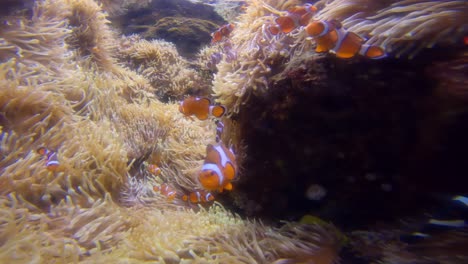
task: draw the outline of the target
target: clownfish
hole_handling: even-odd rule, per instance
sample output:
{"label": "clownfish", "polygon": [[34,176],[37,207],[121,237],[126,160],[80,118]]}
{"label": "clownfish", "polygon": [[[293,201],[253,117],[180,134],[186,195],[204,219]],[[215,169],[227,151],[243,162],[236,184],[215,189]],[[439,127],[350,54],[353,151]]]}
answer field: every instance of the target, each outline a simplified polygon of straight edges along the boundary
{"label": "clownfish", "polygon": [[224,130],[224,126],[223,122],[222,122],[218,120],[216,120],[216,141],[218,144],[221,140],[221,137]]}
{"label": "clownfish", "polygon": [[275,21],[276,25],[269,26],[269,30],[271,34],[276,35],[280,33],[288,33],[292,31],[296,28],[300,26],[305,26],[317,11],[318,8],[309,3],[307,3],[301,6],[296,6],[288,9],[287,15],[276,18]]}
{"label": "clownfish", "polygon": [[60,164],[58,160],[57,153],[48,149],[44,147],[41,147],[37,149],[37,153],[41,155],[46,156],[46,166],[47,170],[52,171],[57,171],[58,167],[59,169]]}
{"label": "clownfish", "polygon": [[182,200],[191,202],[192,203],[204,203],[213,201],[215,199],[213,195],[209,192],[203,191],[204,190],[201,190],[192,192],[188,195],[184,195],[182,196]]}
{"label": "clownfish", "polygon": [[433,216],[429,219],[425,219],[423,223],[420,223],[416,230],[411,233],[401,235],[399,239],[407,243],[411,243],[418,242],[425,239],[430,239],[442,232],[460,229],[466,229],[468,226],[468,196],[458,195],[450,199],[444,198],[439,209],[430,213]]}
{"label": "clownfish", "polygon": [[214,191],[216,190],[220,192],[224,190],[232,190],[232,186],[231,182],[235,177],[237,173],[237,167],[236,158],[233,152],[229,149],[221,142],[216,145],[208,144],[206,151],[207,152],[205,161],[199,174],[198,179],[203,188],[209,191]]}
{"label": "clownfish", "polygon": [[220,27],[219,29],[212,33],[212,39],[211,43],[216,43],[222,40],[223,38],[228,37],[233,30],[234,29],[234,25],[230,23]]}
{"label": "clownfish", "polygon": [[169,185],[165,183],[161,184],[163,185],[157,186],[153,186],[153,190],[156,192],[160,192],[162,195],[166,196],[169,201],[173,201],[177,194],[176,190]]}
{"label": "clownfish", "polygon": [[226,111],[226,107],[219,105],[212,105],[211,100],[207,98],[189,97],[184,100],[180,102],[179,111],[187,116],[195,115],[198,119],[202,120],[206,120],[209,116],[213,116],[219,118],[223,116]]}
{"label": "clownfish", "polygon": [[330,51],[336,54],[337,57],[342,58],[349,58],[353,57],[358,53],[368,58],[375,59],[379,59],[386,56],[385,52],[382,47],[364,44],[364,39],[355,33],[344,30],[339,22],[335,21],[326,21],[314,20],[308,24],[305,28],[307,34],[314,38],[317,46],[315,51],[319,53],[322,52],[326,52]]}
{"label": "clownfish", "polygon": [[156,176],[160,175],[161,174],[161,170],[157,165],[153,164],[150,164],[147,166],[147,170],[152,174]]}

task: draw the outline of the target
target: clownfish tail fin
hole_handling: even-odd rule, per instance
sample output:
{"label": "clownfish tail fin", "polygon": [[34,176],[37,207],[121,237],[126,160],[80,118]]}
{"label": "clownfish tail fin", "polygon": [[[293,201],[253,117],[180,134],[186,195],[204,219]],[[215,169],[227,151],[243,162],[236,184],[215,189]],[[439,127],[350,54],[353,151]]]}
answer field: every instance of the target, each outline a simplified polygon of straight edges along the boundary
{"label": "clownfish tail fin", "polygon": [[226,108],[225,107],[220,105],[215,105],[217,106],[210,106],[209,111],[211,115],[217,118],[218,118],[222,117],[225,113],[226,112]]}

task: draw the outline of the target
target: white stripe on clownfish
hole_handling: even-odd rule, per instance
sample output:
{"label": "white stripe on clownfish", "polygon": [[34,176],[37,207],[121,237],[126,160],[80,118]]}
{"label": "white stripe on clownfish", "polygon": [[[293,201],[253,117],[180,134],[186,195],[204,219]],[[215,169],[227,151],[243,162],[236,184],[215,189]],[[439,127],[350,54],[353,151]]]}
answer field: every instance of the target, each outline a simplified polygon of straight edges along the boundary
{"label": "white stripe on clownfish", "polygon": [[50,154],[48,154],[47,159],[46,166],[59,165],[57,154],[56,152],[50,152]]}
{"label": "white stripe on clownfish", "polygon": [[224,182],[224,175],[220,169],[218,165],[211,163],[205,163],[202,167],[202,171],[207,170],[211,170],[215,172],[218,176],[219,180],[219,184],[222,185]]}
{"label": "white stripe on clownfish", "polygon": [[221,137],[224,129],[224,125],[222,121],[218,120],[216,120],[216,141],[217,143],[221,142]]}
{"label": "white stripe on clownfish", "polygon": [[219,153],[221,159],[220,163],[221,161],[221,166],[224,168],[226,165],[228,161],[230,161],[221,145],[215,145],[217,146],[213,146],[215,150]]}
{"label": "white stripe on clownfish", "polygon": [[209,193],[206,193],[205,198],[206,201],[210,201],[210,197],[213,197],[211,193],[207,192]]}
{"label": "white stripe on clownfish", "polygon": [[[333,48],[330,50],[335,53],[341,48],[343,40],[346,38],[349,33],[350,32],[346,31],[341,27],[340,28],[336,28],[336,31],[338,35],[338,41]],[[326,23],[325,24],[328,28],[328,23]]]}
{"label": "white stripe on clownfish", "polygon": [[326,22],[319,21],[324,27],[323,31],[318,35],[315,37],[319,38],[317,37],[322,37],[329,33],[330,29],[329,24]]}

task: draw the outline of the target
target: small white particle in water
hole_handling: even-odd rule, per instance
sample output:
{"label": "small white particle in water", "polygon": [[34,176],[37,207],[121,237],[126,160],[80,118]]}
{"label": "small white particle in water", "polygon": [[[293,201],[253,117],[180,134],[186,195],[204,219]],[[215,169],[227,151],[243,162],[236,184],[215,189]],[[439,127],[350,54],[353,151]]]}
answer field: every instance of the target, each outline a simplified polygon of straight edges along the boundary
{"label": "small white particle in water", "polygon": [[382,190],[388,192],[392,191],[392,187],[393,188],[391,184],[387,183],[385,183],[381,184],[381,186]]}
{"label": "small white particle in water", "polygon": [[325,188],[322,186],[318,184],[311,184],[306,191],[305,195],[309,200],[313,200],[317,201],[322,199],[325,197],[327,192]]}
{"label": "small white particle in water", "polygon": [[366,172],[365,177],[368,181],[375,181],[377,179],[377,175],[374,173],[367,173]]}

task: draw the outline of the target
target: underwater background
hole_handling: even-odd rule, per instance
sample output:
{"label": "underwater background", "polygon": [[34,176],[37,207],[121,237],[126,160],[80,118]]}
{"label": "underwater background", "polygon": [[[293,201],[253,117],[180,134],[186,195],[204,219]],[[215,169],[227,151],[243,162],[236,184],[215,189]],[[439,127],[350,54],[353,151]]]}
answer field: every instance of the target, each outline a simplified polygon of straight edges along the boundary
{"label": "underwater background", "polygon": [[468,263],[468,154],[468,2],[451,0],[323,0],[312,2],[293,0],[18,0],[0,0],[0,225],[0,263],[302,263],[319,264],[346,263],[425,264]]}

